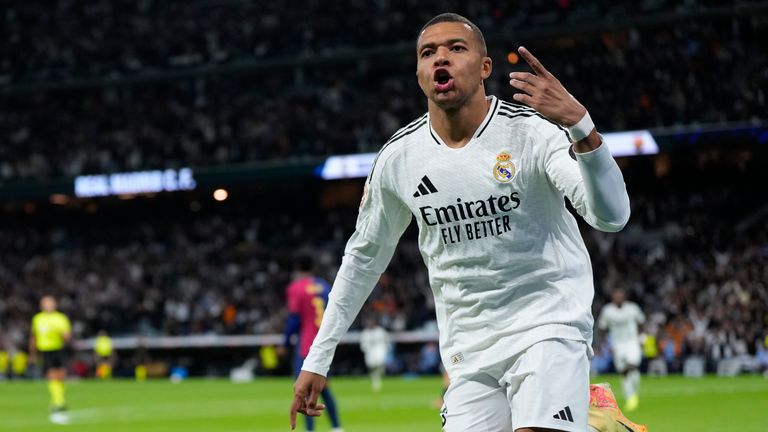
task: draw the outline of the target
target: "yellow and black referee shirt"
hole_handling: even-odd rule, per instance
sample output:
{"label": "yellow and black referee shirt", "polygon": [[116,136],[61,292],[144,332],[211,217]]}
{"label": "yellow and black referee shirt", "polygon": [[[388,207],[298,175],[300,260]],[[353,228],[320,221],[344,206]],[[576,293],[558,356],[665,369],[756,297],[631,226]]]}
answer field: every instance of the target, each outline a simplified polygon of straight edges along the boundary
{"label": "yellow and black referee shirt", "polygon": [[70,332],[70,321],[65,315],[57,311],[55,312],[39,312],[33,317],[32,324],[32,331],[34,335],[37,349],[42,352],[61,350],[64,346],[65,342],[64,336]]}

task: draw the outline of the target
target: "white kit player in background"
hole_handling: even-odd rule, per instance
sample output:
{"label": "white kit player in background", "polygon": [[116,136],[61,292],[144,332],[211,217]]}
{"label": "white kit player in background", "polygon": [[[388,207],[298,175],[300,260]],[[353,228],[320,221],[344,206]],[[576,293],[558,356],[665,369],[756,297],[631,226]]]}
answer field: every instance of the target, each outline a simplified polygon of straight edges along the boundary
{"label": "white kit player in background", "polygon": [[361,350],[364,354],[364,359],[371,378],[372,391],[376,392],[380,391],[382,386],[382,378],[385,372],[386,360],[389,349],[390,340],[387,331],[377,323],[376,319],[369,317],[366,321],[366,327],[361,331],[360,340],[360,344]]}
{"label": "white kit player in background", "polygon": [[580,432],[587,430],[589,398],[589,361],[594,322],[591,312],[594,290],[590,259],[575,219],[565,206],[566,197],[588,224],[600,230],[614,232],[623,228],[631,214],[622,174],[584,108],[530,52],[521,46],[518,50],[534,72],[511,72],[510,85],[522,92],[514,95],[515,104],[485,94],[484,80],[491,76],[492,66],[481,30],[467,19],[456,14],[439,14],[421,29],[416,48],[418,83],[427,99],[428,112],[398,131],[382,148],[368,176],[356,226],[335,279],[322,324],[295,384],[291,413],[293,427],[297,411],[317,417],[325,407],[317,403],[336,348],[388,264],[404,231],[415,216],[418,225],[420,253],[427,267],[436,310],[441,357],[451,381],[441,412],[444,432],[531,432],[545,430]]}
{"label": "white kit player in background", "polygon": [[639,332],[639,327],[645,320],[645,316],[640,308],[636,303],[626,300],[625,290],[617,288],[612,291],[611,297],[612,301],[603,307],[598,318],[598,325],[599,329],[608,331],[613,353],[614,364],[617,371],[623,375],[622,384],[625,400],[625,411],[632,411],[637,408],[639,401],[640,372],[639,367],[642,359],[641,342]]}

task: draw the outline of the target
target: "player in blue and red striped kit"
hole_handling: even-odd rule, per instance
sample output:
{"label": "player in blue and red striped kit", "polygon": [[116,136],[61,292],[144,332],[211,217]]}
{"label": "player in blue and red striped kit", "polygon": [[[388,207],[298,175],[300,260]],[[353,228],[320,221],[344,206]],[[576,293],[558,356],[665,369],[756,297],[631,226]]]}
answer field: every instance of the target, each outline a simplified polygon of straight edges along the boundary
{"label": "player in blue and red striped kit", "polygon": [[[328,282],[314,275],[313,270],[314,264],[313,260],[309,255],[303,254],[296,258],[294,280],[287,288],[286,292],[287,306],[289,314],[286,327],[284,344],[286,348],[292,345],[292,339],[294,335],[298,335],[298,345],[294,351],[293,364],[293,371],[297,377],[320,326],[328,299],[331,288]],[[332,425],[332,432],[342,432],[334,398],[326,383],[326,385],[321,394]],[[310,432],[314,430],[314,417],[305,416],[306,431]]]}

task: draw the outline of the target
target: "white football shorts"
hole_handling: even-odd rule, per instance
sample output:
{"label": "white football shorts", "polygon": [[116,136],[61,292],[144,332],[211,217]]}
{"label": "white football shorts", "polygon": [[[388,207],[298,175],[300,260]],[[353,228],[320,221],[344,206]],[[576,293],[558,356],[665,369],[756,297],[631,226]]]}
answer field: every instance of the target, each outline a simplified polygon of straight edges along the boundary
{"label": "white football shorts", "polygon": [[364,360],[368,368],[375,368],[383,366],[386,364],[387,351],[387,347],[379,349],[378,348],[372,349],[364,354]]}
{"label": "white football shorts", "polygon": [[586,432],[589,400],[589,348],[584,341],[551,339],[536,343],[520,354],[490,369],[452,381],[444,397],[444,404],[441,414],[444,432],[510,432],[522,427],[538,427],[570,432]]}
{"label": "white football shorts", "polygon": [[613,348],[614,365],[617,371],[621,373],[625,372],[628,368],[632,367],[636,368],[640,365],[642,358],[641,348],[639,342],[635,343],[628,343],[616,344]]}

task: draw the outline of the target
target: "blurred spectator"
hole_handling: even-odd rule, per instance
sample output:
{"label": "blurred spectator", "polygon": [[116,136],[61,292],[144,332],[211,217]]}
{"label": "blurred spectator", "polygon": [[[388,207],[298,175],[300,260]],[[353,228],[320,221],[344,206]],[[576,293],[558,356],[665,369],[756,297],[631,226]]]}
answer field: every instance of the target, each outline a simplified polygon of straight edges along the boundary
{"label": "blurred spectator", "polygon": [[439,348],[436,342],[428,342],[422,347],[419,358],[419,374],[440,374],[440,365],[441,361],[440,357]]}

